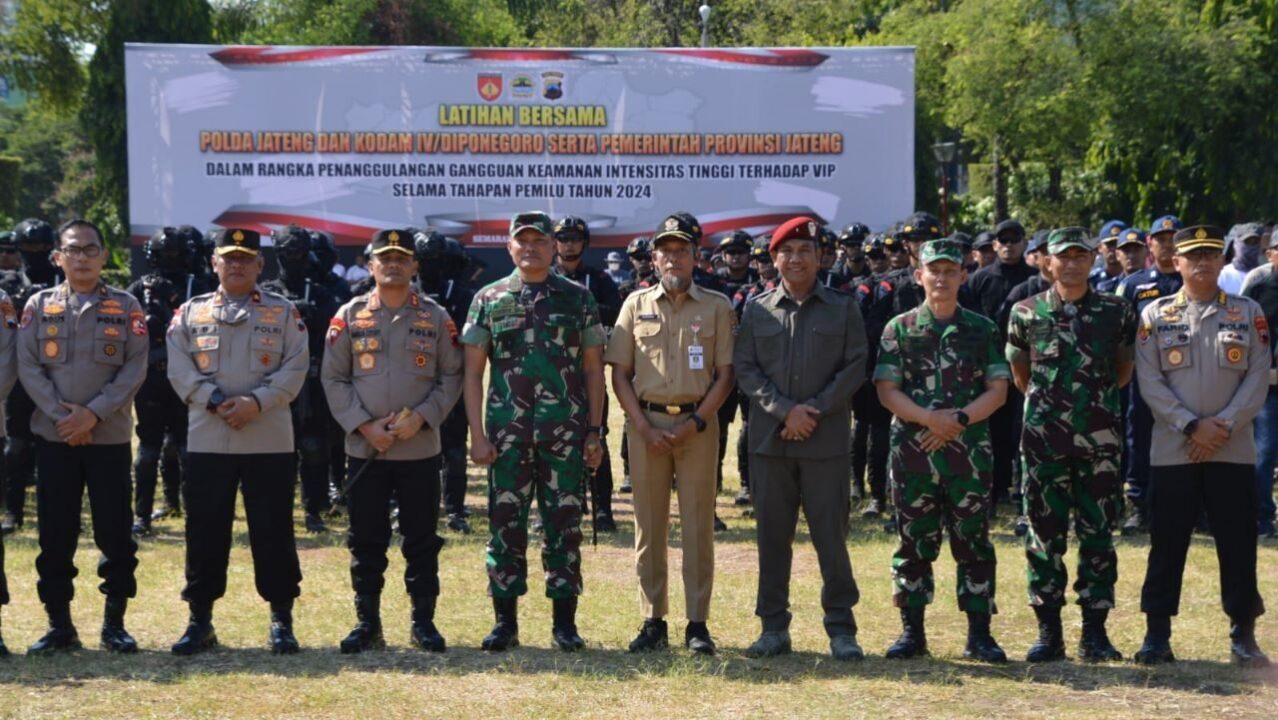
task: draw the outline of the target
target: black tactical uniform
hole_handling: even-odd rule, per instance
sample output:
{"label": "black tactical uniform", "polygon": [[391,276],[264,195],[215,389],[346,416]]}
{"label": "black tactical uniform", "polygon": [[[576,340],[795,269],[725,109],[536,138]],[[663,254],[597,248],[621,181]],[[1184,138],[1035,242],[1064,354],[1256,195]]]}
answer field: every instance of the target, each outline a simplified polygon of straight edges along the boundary
{"label": "black tactical uniform", "polygon": [[262,284],[262,289],[285,296],[301,315],[307,331],[310,362],[306,380],[301,391],[291,404],[295,444],[298,455],[306,529],[311,532],[327,532],[322,516],[331,507],[329,495],[330,432],[329,428],[332,418],[320,379],[320,368],[323,356],[325,336],[329,324],[340,305],[329,290],[312,279],[315,260],[311,243],[313,236],[305,229],[292,224],[273,234],[280,277]]}
{"label": "black tactical uniform", "polygon": [[[852,455],[852,472],[854,490],[867,483],[869,499],[862,513],[864,517],[877,518],[887,509],[887,469],[890,447],[891,413],[882,406],[871,383],[864,383],[853,396],[853,414],[857,421],[853,432]],[[877,356],[879,341],[890,318],[891,300],[900,272],[889,267],[880,272],[872,273],[854,286],[853,291],[864,318],[869,349],[867,360],[867,374],[872,375]],[[897,240],[881,234],[869,236],[862,248],[867,258],[877,259],[886,257],[886,244]]]}
{"label": "black tactical uniform", "polygon": [[[561,248],[554,272],[587,288],[595,298],[599,311],[600,321],[608,334],[615,323],[621,304],[621,297],[615,283],[606,271],[589,266],[580,259],[589,246],[590,234],[584,219],[566,215],[554,224],[554,239]],[[614,532],[616,527],[612,512],[613,479],[610,453],[605,436],[601,438],[603,457],[599,466],[594,472],[591,484],[591,499],[594,516],[595,529],[604,532]],[[575,256],[568,256],[562,249],[562,243],[581,242],[580,249]],[[602,419],[603,433],[607,434],[609,403],[605,393]],[[576,267],[569,271],[562,264],[564,260],[577,262]]]}
{"label": "black tactical uniform", "polygon": [[[649,238],[641,236],[633,239],[627,246],[627,256],[631,260],[634,271],[629,279],[619,285],[619,297],[623,300],[635,291],[651,287],[659,282],[659,277],[652,265],[651,242]],[[620,453],[622,459],[624,476],[618,491],[624,493],[631,493],[629,451],[627,433],[623,431],[621,439]],[[641,272],[640,267],[646,264],[646,271]]]}
{"label": "black tactical uniform", "polygon": [[[744,418],[748,401],[738,392],[732,392],[720,407],[717,413],[719,422],[719,454],[717,466],[717,487],[722,488],[723,472],[723,462],[726,454],[728,430],[740,407]],[[757,271],[747,265],[743,271],[735,274],[728,265],[715,272],[724,288],[724,294],[732,301],[740,292],[760,282]],[[737,253],[750,254],[753,248],[753,238],[744,230],[735,230],[721,237],[717,245],[718,251],[725,256]],[[738,455],[738,474],[742,481],[742,489],[746,494],[743,499],[748,500],[748,458]],[[737,318],[741,318],[738,310]]]}
{"label": "black tactical uniform", "polygon": [[[26,491],[35,481],[35,440],[29,424],[36,406],[21,384],[16,384],[5,402],[7,441],[4,453],[8,476],[8,483],[5,493],[6,512],[0,523],[0,532],[10,533],[23,525]],[[55,245],[53,228],[46,222],[36,219],[27,219],[15,226],[11,239],[22,258],[24,270],[19,278],[11,279],[5,288],[16,308],[23,308],[28,300],[41,290],[53,287],[62,281],[61,272],[51,263],[50,254]]]}
{"label": "black tactical uniform", "polygon": [[[466,278],[467,258],[460,242],[432,230],[414,233],[414,250],[418,265],[418,283],[420,291],[444,307],[455,327],[463,325],[475,292]],[[439,429],[442,446],[442,496],[449,529],[467,534],[472,531],[466,518],[471,514],[465,507],[468,427],[464,404],[459,402],[452,408]]]}

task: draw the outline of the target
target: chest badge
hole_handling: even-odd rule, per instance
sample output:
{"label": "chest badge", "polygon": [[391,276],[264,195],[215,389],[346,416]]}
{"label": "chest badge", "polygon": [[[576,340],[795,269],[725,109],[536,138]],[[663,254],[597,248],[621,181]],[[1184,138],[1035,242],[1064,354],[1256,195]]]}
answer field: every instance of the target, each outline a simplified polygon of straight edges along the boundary
{"label": "chest badge", "polygon": [[364,353],[359,356],[358,360],[359,366],[362,370],[367,371],[373,370],[376,365],[376,359],[374,355],[368,353]]}
{"label": "chest badge", "polygon": [[414,362],[417,368],[424,368],[427,363],[427,356],[419,352],[415,357]]}
{"label": "chest badge", "polygon": [[1180,366],[1184,361],[1184,355],[1182,351],[1176,347],[1168,351],[1167,356],[1168,363],[1173,366]]}
{"label": "chest badge", "polygon": [[58,346],[57,342],[50,340],[45,343],[43,353],[48,358],[55,358],[58,354]]}
{"label": "chest badge", "polygon": [[46,333],[49,337],[53,337],[57,335],[59,331],[57,326],[51,325],[47,327]]}
{"label": "chest badge", "polygon": [[1235,346],[1229,348],[1226,352],[1226,359],[1232,364],[1236,364],[1241,362],[1243,358],[1243,352],[1241,348]]}
{"label": "chest badge", "polygon": [[116,345],[112,343],[109,343],[104,346],[103,350],[104,354],[108,357],[112,357],[116,355],[118,351]]}
{"label": "chest badge", "polygon": [[211,362],[209,354],[204,352],[196,354],[195,360],[198,368],[205,371],[209,366]]}

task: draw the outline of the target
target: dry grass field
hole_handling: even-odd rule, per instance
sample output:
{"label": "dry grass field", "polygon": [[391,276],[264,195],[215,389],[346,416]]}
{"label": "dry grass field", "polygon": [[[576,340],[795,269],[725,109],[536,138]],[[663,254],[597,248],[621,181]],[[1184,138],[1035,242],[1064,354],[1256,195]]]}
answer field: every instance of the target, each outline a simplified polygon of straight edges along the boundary
{"label": "dry grass field", "polygon": [[[900,628],[890,601],[889,561],[895,542],[875,524],[856,518],[848,541],[863,598],[856,612],[867,660],[852,665],[832,662],[820,623],[819,572],[803,526],[799,529],[792,591],[795,653],[782,659],[750,660],[742,653],[759,631],[752,609],[757,574],[752,520],[730,504],[737,483],[734,470],[720,499],[720,512],[731,528],[718,536],[716,589],[710,626],[721,648],[714,658],[695,658],[682,649],[638,657],[624,651],[640,624],[629,496],[617,496],[619,532],[583,549],[586,586],[579,623],[589,649],[572,655],[550,649],[550,603],[536,591],[521,604],[521,649],[494,656],[477,650],[492,621],[483,568],[484,519],[477,513],[472,536],[449,534],[441,558],[443,591],[437,623],[451,645],[446,655],[424,655],[408,645],[408,602],[402,591],[403,560],[393,548],[383,609],[389,650],[354,656],[339,655],[336,644],[354,622],[342,519],[324,536],[307,536],[298,528],[304,583],[296,612],[296,630],[305,650],[294,657],[273,657],[266,651],[267,607],[255,594],[242,510],[237,522],[228,594],[216,607],[215,622],[223,647],[193,659],[174,658],[167,650],[185,628],[186,608],[180,600],[184,552],[180,521],[160,521],[155,536],[141,541],[138,596],[129,609],[128,626],[143,648],[137,656],[117,657],[95,649],[101,612],[91,537],[82,538],[74,615],[87,649],[51,659],[22,657],[22,651],[44,631],[44,617],[35,595],[36,536],[31,524],[6,540],[13,604],[4,609],[4,637],[16,655],[0,664],[0,717],[367,718],[751,717],[1278,718],[1278,669],[1245,672],[1228,665],[1227,621],[1220,609],[1214,550],[1209,537],[1198,537],[1192,548],[1182,610],[1172,638],[1181,663],[1154,671],[1126,663],[1095,666],[1071,662],[1032,666],[1021,661],[1036,632],[1024,589],[1025,561],[1005,508],[997,529],[1000,610],[993,629],[1014,662],[993,668],[961,659],[966,623],[954,605],[952,560],[938,562],[938,600],[929,613],[930,660],[891,663],[881,656]],[[1110,620],[1113,639],[1128,658],[1138,648],[1145,627],[1137,606],[1148,542],[1121,540],[1119,606]],[[1260,555],[1261,590],[1271,607],[1278,602],[1278,543],[1266,541]],[[683,637],[677,525],[673,523],[671,640]],[[1261,644],[1278,659],[1278,622],[1270,614],[1259,621]],[[483,477],[472,472],[469,506],[482,509]],[[1080,624],[1076,608],[1066,613],[1071,658]]]}

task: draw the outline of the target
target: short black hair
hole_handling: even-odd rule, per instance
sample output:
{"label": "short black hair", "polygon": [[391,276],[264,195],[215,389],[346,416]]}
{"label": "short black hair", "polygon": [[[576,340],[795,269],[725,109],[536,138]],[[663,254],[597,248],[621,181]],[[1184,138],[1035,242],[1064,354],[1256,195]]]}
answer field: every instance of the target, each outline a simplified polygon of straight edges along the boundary
{"label": "short black hair", "polygon": [[76,227],[86,227],[94,231],[98,239],[98,244],[105,248],[105,241],[102,232],[98,226],[87,219],[81,218],[73,218],[63,223],[57,228],[56,233],[58,240],[58,246],[61,247],[63,235],[68,231]]}

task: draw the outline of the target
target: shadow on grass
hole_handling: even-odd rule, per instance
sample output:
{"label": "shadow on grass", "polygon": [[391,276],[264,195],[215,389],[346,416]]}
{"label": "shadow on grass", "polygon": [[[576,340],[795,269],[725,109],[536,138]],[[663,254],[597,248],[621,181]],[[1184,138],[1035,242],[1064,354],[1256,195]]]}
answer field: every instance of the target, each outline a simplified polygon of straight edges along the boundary
{"label": "shadow on grass", "polygon": [[573,655],[545,647],[524,647],[502,654],[486,653],[472,647],[451,648],[446,654],[430,654],[403,647],[344,656],[334,648],[306,648],[296,656],[279,657],[257,648],[219,648],[192,658],[176,658],[163,651],[145,651],[133,656],[117,656],[91,649],[49,658],[14,657],[0,663],[0,682],[42,688],[77,687],[91,681],[105,679],[158,683],[177,682],[200,676],[267,675],[294,678],[321,678],[346,673],[390,673],[452,677],[498,672],[513,675],[556,675],[578,680],[628,681],[643,678],[716,677],[732,682],[767,684],[836,679],[906,682],[919,685],[959,686],[969,681],[1002,680],[1060,686],[1083,692],[1119,687],[1150,688],[1224,697],[1250,694],[1263,687],[1278,685],[1278,668],[1249,672],[1221,663],[1192,661],[1151,669],[1124,663],[1093,665],[1070,662],[1034,665],[1016,662],[995,667],[956,659],[930,658],[905,662],[872,657],[860,662],[842,664],[820,653],[798,652],[779,658],[754,660],[745,657],[739,648],[724,649],[717,657],[704,658],[679,650],[634,656],[620,649],[589,648]]}

